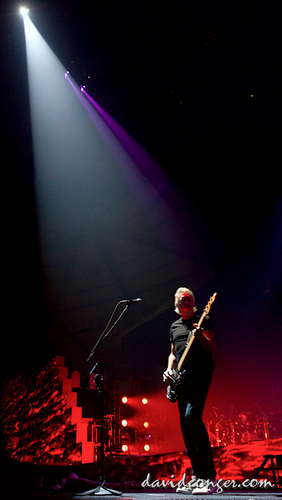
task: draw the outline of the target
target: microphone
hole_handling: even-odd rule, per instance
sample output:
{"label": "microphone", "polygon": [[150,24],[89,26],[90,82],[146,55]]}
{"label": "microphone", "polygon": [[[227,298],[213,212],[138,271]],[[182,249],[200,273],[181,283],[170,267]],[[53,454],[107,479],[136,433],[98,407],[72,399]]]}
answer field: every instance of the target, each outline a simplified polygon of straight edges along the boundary
{"label": "microphone", "polygon": [[141,303],[142,301],[142,299],[140,298],[135,298],[137,299],[122,300],[121,302],[125,303],[129,305],[133,303]]}

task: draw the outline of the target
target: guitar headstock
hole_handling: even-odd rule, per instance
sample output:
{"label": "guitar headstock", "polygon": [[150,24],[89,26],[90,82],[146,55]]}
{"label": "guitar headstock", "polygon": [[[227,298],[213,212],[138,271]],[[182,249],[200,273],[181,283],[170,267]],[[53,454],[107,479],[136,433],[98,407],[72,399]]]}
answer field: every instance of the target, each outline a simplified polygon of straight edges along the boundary
{"label": "guitar headstock", "polygon": [[205,307],[204,312],[206,316],[209,313],[211,306],[214,302],[216,298],[217,294],[216,291],[210,298],[206,306]]}

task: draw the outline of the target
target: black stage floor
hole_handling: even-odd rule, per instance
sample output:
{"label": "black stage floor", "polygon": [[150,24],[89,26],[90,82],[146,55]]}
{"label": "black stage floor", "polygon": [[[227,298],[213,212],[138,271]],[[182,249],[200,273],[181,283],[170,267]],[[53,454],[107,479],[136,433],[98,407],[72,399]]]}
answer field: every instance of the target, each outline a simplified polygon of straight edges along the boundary
{"label": "black stage floor", "polygon": [[68,494],[61,494],[57,495],[49,494],[35,494],[37,493],[26,494],[23,496],[19,495],[16,497],[1,497],[1,500],[82,500],[80,499],[88,500],[92,500],[95,498],[102,498],[109,499],[120,498],[123,500],[178,500],[186,498],[192,499],[192,498],[200,500],[202,499],[223,500],[277,500],[282,498],[282,493],[276,492],[257,492],[251,491],[243,493],[233,492],[232,491],[222,494],[204,494],[200,495],[184,494],[164,491],[155,493],[141,492],[123,494],[122,496],[104,495],[94,495],[80,496]]}
{"label": "black stage floor", "polygon": [[195,495],[178,493],[172,489],[161,489],[157,491],[147,489],[143,491],[129,491],[120,495],[107,494],[105,490],[100,490],[94,494],[90,492],[85,492],[85,494],[69,493],[53,491],[40,491],[24,492],[17,491],[17,493],[8,491],[0,493],[1,500],[93,500],[95,497],[108,499],[121,498],[121,500],[179,500],[187,498],[192,499],[192,498],[200,500],[202,499],[223,500],[277,500],[282,499],[282,489],[262,491],[261,490],[249,489],[243,492],[241,490],[240,492],[232,490],[221,493]]}
{"label": "black stage floor", "polygon": [[[282,493],[271,493],[263,492],[265,493],[251,492],[245,492],[244,494],[231,492],[226,493],[222,494],[204,495],[190,495],[172,492],[162,491],[164,492],[144,492],[140,492],[129,494],[124,495],[118,498],[125,500],[178,500],[186,498],[192,499],[192,498],[200,500],[208,498],[214,500],[233,500],[231,499],[240,500],[277,500],[278,498],[282,498]],[[94,496],[85,496],[87,497],[73,496],[71,500],[78,500],[82,498],[89,500],[95,498]],[[104,496],[100,498],[114,498],[116,497],[110,496]]]}

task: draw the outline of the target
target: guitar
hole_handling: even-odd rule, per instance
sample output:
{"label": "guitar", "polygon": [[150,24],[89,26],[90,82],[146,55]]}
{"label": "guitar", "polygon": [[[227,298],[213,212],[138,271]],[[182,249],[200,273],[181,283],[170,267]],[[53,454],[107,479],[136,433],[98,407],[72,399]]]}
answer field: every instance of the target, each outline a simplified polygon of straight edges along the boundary
{"label": "guitar", "polygon": [[[179,389],[185,376],[186,370],[180,371],[196,336],[193,334],[188,342],[175,370],[174,369],[174,374],[171,382],[168,384],[166,397],[173,403],[177,401]],[[198,323],[198,327],[200,328],[203,321],[209,312],[213,303],[216,299],[217,293],[214,293],[210,298],[207,304],[204,309],[204,310]]]}

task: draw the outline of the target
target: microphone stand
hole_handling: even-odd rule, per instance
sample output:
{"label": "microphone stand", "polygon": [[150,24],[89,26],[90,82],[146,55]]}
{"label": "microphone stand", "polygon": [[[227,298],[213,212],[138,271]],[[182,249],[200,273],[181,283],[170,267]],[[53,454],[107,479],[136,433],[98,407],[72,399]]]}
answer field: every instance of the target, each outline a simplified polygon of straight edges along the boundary
{"label": "microphone stand", "polygon": [[[88,374],[91,375],[95,371],[98,366],[100,366],[101,374],[95,374],[94,380],[98,388],[98,393],[100,397],[101,426],[101,454],[100,485],[97,487],[91,490],[76,494],[76,496],[110,496],[108,495],[122,496],[121,492],[104,487],[105,481],[105,452],[104,448],[105,442],[104,425],[105,421],[104,408],[104,364],[96,362]],[[88,356],[87,361],[91,359],[97,351],[103,342],[115,326],[124,314],[132,302],[123,300],[118,302],[104,330]],[[117,308],[122,303],[127,303],[117,319],[108,331],[107,330]]]}

